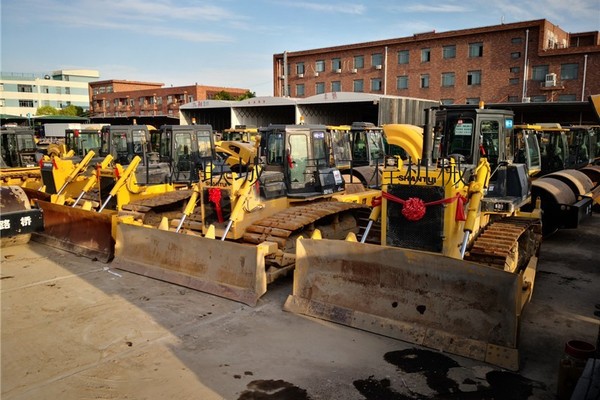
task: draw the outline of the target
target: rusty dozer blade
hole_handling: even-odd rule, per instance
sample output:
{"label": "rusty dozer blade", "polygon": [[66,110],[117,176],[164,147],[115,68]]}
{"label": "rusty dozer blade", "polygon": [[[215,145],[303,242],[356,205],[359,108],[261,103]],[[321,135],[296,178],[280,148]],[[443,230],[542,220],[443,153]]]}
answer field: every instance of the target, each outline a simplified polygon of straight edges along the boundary
{"label": "rusty dozer blade", "polygon": [[107,263],[114,257],[114,239],[112,235],[112,219],[116,217],[110,213],[98,213],[94,211],[85,210],[38,200],[37,203],[43,211],[44,217],[44,231],[33,235],[33,240],[77,254],[92,259]]}
{"label": "rusty dozer blade", "polygon": [[538,259],[533,256],[524,272],[514,273],[432,253],[344,241],[300,239],[297,244],[297,254],[292,295],[287,298],[284,310],[323,319],[439,350],[483,361],[512,370],[519,369],[517,342],[521,310],[531,295],[533,279]]}
{"label": "rusty dozer blade", "polygon": [[116,226],[116,237],[115,258],[112,263],[113,267],[219,296],[253,306],[266,291],[267,281],[265,266],[265,254],[276,249],[275,243],[265,243],[258,245],[248,245],[196,236],[119,222]]}

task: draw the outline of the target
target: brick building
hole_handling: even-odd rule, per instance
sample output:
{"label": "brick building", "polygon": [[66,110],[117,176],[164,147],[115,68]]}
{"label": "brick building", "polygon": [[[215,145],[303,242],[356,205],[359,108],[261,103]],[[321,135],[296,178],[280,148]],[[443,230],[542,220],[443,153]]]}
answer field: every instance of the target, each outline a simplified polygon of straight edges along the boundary
{"label": "brick building", "polygon": [[307,97],[328,92],[361,92],[439,100],[446,104],[477,103],[481,100],[489,103],[579,101],[586,100],[588,95],[600,93],[600,32],[568,33],[544,19],[530,21],[438,33],[434,31],[416,34],[408,37],[277,54],[273,55],[274,91],[275,96]]}
{"label": "brick building", "polygon": [[103,80],[89,83],[90,118],[104,117],[146,117],[163,116],[179,118],[179,109],[180,105],[198,100],[213,99],[217,93],[224,91],[235,97],[245,94],[250,89],[219,87],[196,85],[173,87],[163,87],[162,83],[143,82],[123,80]]}

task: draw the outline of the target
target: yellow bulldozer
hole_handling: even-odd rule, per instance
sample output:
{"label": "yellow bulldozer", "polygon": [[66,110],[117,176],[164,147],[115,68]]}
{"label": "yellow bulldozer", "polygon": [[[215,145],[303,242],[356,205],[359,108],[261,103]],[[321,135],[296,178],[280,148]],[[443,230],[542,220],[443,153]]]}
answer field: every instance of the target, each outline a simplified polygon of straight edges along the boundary
{"label": "yellow bulldozer", "polygon": [[[520,316],[532,293],[541,238],[541,213],[538,207],[530,212],[521,212],[520,207],[531,202],[530,191],[531,185],[525,164],[513,162],[512,111],[456,106],[432,110],[423,137],[423,152],[419,160],[411,158],[402,163],[398,157],[387,157],[383,174],[381,204],[373,210],[372,221],[380,215],[380,244],[361,243],[352,237],[345,241],[322,239],[318,235],[297,241],[293,289],[284,306],[287,311],[312,316],[513,369],[518,369],[518,341]],[[392,124],[382,127],[391,136],[404,127]]]}
{"label": "yellow bulldozer", "polygon": [[108,154],[91,168],[87,166],[95,154],[91,150],[81,162],[68,164],[70,160],[52,160],[42,163],[42,175],[44,182],[46,197],[36,193],[37,204],[44,212],[44,231],[33,235],[35,240],[104,262],[108,262],[113,259],[115,242],[113,233],[114,221],[117,215],[131,216],[148,224],[158,225],[163,215],[174,217],[178,215],[192,193],[191,185],[199,180],[203,170],[214,157],[211,127],[202,125],[184,126],[162,126],[154,142],[145,127],[133,126],[113,126],[103,130],[103,145],[102,154]]}
{"label": "yellow bulldozer", "polygon": [[344,181],[338,169],[331,165],[326,126],[321,125],[274,125],[260,129],[259,163],[252,164],[242,173],[216,174],[197,185],[193,196],[181,217],[163,225],[163,230],[141,224],[132,218],[117,220],[114,267],[182,285],[252,305],[266,292],[268,283],[292,270],[294,266],[296,238],[319,229],[325,238],[342,239],[349,233],[359,233],[361,221],[367,221],[370,212],[372,199],[379,195],[379,190],[365,190],[361,193],[346,194]]}

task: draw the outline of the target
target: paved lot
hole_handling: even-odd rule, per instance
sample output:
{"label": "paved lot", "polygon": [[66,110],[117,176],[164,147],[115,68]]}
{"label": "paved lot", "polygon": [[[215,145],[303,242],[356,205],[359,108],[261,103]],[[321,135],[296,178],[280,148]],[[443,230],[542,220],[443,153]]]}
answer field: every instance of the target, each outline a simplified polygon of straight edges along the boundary
{"label": "paved lot", "polygon": [[556,394],[558,366],[566,340],[577,339],[595,343],[598,332],[598,321],[593,315],[594,305],[600,302],[600,215],[596,215],[577,231],[560,231],[544,242],[532,301],[526,309],[521,332],[521,370],[517,375],[480,362],[440,353],[389,338],[282,311],[282,306],[291,289],[291,279],[273,284],[255,308],[199,292],[117,270],[105,265],[35,243],[1,250],[1,398],[6,399],[339,399],[476,399],[480,398],[533,399],[554,399]]}

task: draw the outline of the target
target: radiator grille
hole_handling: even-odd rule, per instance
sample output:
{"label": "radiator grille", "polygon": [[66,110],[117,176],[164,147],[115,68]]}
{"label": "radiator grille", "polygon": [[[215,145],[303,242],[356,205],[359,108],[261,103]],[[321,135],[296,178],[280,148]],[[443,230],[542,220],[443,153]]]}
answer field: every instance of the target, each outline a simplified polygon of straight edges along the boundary
{"label": "radiator grille", "polygon": [[[402,204],[391,201],[386,202],[388,203],[386,244],[390,246],[435,252],[441,252],[443,248],[443,205],[432,205],[427,207],[424,217],[418,221],[409,221],[402,214]],[[391,185],[387,187],[389,193],[401,199],[406,200],[412,197],[418,197],[426,203],[443,199],[444,197],[444,188],[433,186],[399,185]]]}

